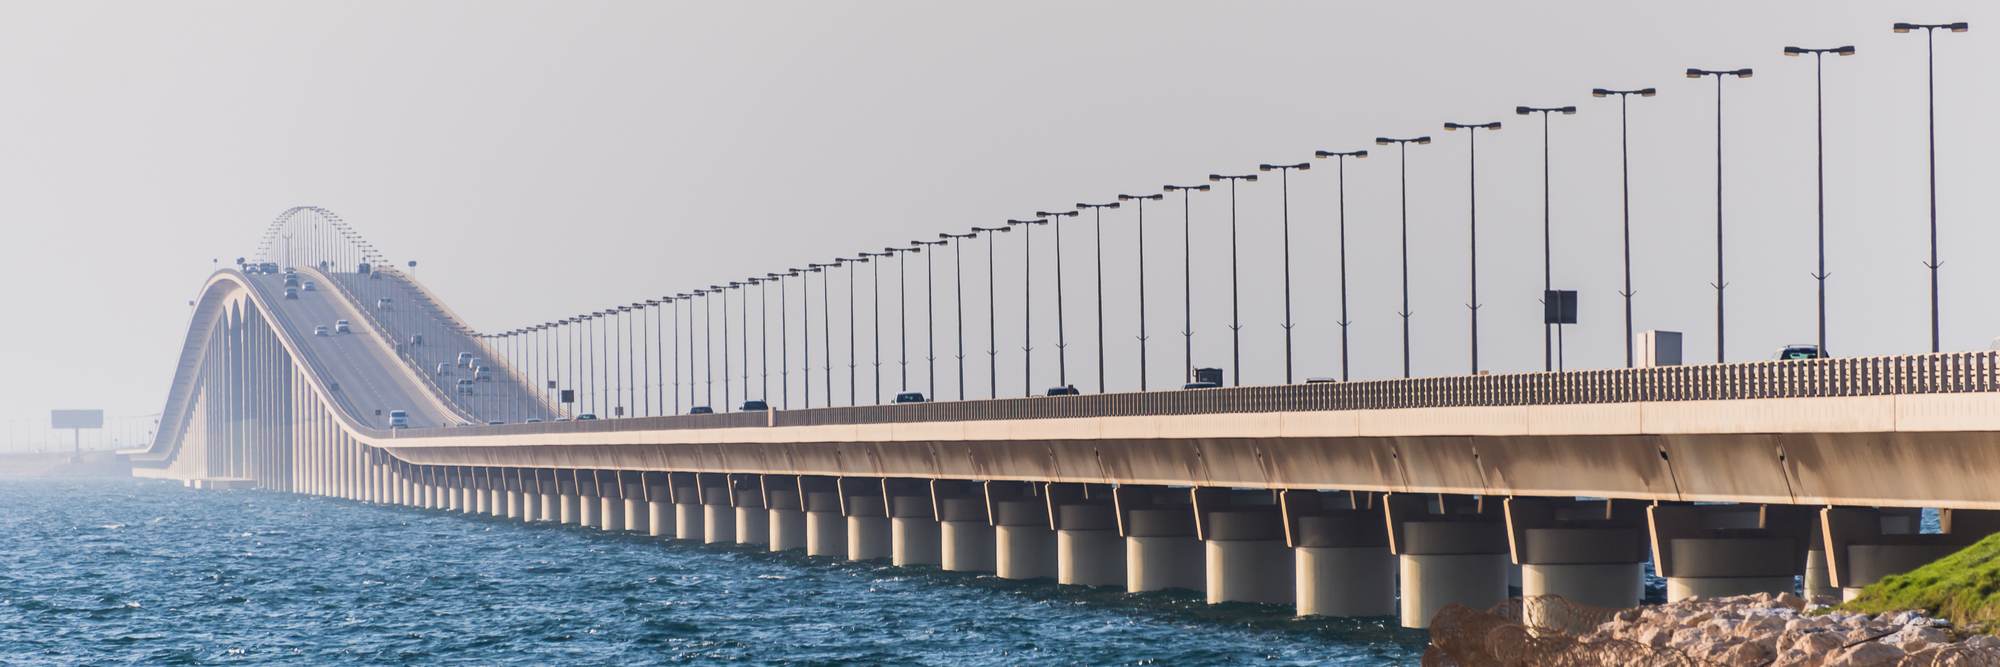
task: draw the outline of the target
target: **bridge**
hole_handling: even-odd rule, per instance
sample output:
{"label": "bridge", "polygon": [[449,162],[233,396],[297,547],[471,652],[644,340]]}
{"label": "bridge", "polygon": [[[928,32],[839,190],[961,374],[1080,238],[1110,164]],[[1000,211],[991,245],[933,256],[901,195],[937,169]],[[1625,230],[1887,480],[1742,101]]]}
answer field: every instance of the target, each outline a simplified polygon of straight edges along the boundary
{"label": "bridge", "polygon": [[[197,297],[155,441],[129,453],[135,474],[203,488],[251,488],[804,553],[1080,585],[1203,591],[1209,601],[1294,605],[1300,615],[1393,616],[1421,628],[1443,604],[1493,605],[1516,588],[1609,606],[1638,604],[1647,567],[1667,578],[1670,598],[1790,589],[1802,574],[1809,594],[1832,597],[1924,563],[2000,529],[2000,355],[1990,351],[943,401],[829,407],[837,351],[821,307],[822,406],[769,408],[692,415],[697,387],[692,323],[683,342],[679,305],[703,295],[675,294],[511,332],[477,332],[331,212],[303,206],[276,218],[255,255],[210,276]],[[747,313],[739,321],[742,398],[752,400]],[[770,274],[782,298],[793,282],[810,308],[808,274]],[[1920,534],[1917,509],[1938,509],[1944,532]],[[780,346],[814,335],[810,312]],[[730,331],[723,329],[725,402],[729,402]],[[861,381],[850,346],[848,382]]]}

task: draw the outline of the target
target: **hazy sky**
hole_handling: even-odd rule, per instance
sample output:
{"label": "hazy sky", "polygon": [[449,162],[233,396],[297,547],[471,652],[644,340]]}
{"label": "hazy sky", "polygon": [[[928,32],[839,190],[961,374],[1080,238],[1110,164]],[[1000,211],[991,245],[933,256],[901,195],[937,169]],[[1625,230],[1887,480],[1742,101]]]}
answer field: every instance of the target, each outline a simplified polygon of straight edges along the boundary
{"label": "hazy sky", "polygon": [[[393,258],[420,260],[420,277],[480,329],[503,329],[1089,201],[1310,157],[1315,149],[1375,151],[1347,170],[1354,377],[1397,375],[1396,159],[1373,136],[1431,134],[1437,143],[1409,150],[1409,208],[1415,365],[1419,375],[1466,372],[1467,140],[1439,123],[1505,121],[1478,143],[1482,365],[1497,372],[1540,369],[1541,129],[1513,106],[1575,104],[1582,112],[1553,120],[1555,283],[1581,290],[1582,323],[1567,332],[1572,368],[1621,364],[1617,101],[1589,98],[1591,87],[1659,87],[1659,97],[1631,102],[1637,327],[1685,330],[1690,360],[1713,358],[1715,84],[1682,78],[1684,68],[1756,68],[1755,78],[1725,83],[1730,357],[1745,361],[1814,337],[1812,60],[1782,58],[1781,46],[1858,45],[1860,56],[1826,61],[1831,352],[1841,355],[1915,352],[1928,346],[1922,35],[1892,35],[1890,22],[1970,20],[1974,32],[1938,36],[1945,348],[1983,349],[2000,328],[1989,290],[2000,278],[1989,155],[2000,137],[1978,112],[1995,104],[1993,2],[829,2],[270,2],[204,3],[6,2],[0,28],[0,213],[8,238],[0,247],[5,436],[41,426],[50,407],[102,407],[119,416],[160,410],[195,291],[216,259],[249,254],[269,219],[295,203],[331,207]],[[1322,160],[1290,183],[1298,376],[1337,375],[1333,168]],[[1280,380],[1279,184],[1270,177],[1239,191],[1246,382]],[[1176,384],[1180,367],[1180,208],[1147,207],[1151,370],[1155,387]],[[1227,365],[1227,194],[1194,197],[1197,365]],[[1104,216],[1108,356],[1113,390],[1137,385],[1134,220],[1128,207]],[[1071,382],[1095,389],[1090,217],[1064,223]],[[999,243],[1001,393],[1020,390],[1020,235]],[[974,396],[984,396],[985,247],[967,245],[968,350]],[[1037,277],[1037,385],[1055,383],[1053,292]],[[939,318],[940,384],[952,387],[950,318]],[[938,257],[939,314],[949,313],[950,261]],[[1038,268],[1051,262],[1052,234],[1036,230]],[[866,295],[860,312],[865,396],[869,355]],[[893,338],[883,372],[895,386]]]}

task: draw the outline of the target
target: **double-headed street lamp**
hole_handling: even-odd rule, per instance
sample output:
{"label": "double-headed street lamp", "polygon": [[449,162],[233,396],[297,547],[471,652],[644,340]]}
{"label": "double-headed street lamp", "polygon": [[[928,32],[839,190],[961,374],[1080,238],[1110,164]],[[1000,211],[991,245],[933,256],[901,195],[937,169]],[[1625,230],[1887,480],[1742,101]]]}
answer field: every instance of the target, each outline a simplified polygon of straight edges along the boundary
{"label": "double-headed street lamp", "polygon": [[1178,192],[1183,195],[1184,287],[1184,325],[1181,333],[1184,338],[1184,366],[1183,383],[1191,383],[1195,381],[1192,359],[1192,308],[1191,217],[1191,193],[1195,191],[1208,192],[1212,187],[1207,184],[1185,186],[1177,185],[1165,185],[1162,189],[1166,192]]}
{"label": "double-headed street lamp", "polygon": [[1639,89],[1617,89],[1593,88],[1592,95],[1599,98],[1618,96],[1620,103],[1621,191],[1623,266],[1624,287],[1619,293],[1624,300],[1625,333],[1624,338],[1626,368],[1635,366],[1634,354],[1635,336],[1633,324],[1631,254],[1631,223],[1628,132],[1627,123],[1627,101],[1630,96],[1651,97],[1656,96],[1656,89],[1650,87]]}
{"label": "double-headed street lamp", "polygon": [[1787,46],[1783,48],[1784,55],[1794,57],[1807,54],[1814,55],[1815,66],[1816,173],[1817,191],[1817,268],[1813,276],[1817,283],[1818,331],[1816,354],[1821,357],[1827,356],[1826,315],[1826,297],[1825,226],[1824,132],[1823,69],[1823,56],[1830,53],[1841,56],[1853,56],[1857,51],[1852,45],[1829,48],[1810,48]]}
{"label": "double-headed street lamp", "polygon": [[[1081,213],[1073,211],[1035,211],[1035,217],[1045,219],[1054,229],[1055,283],[1058,336],[1058,354],[1059,386],[1065,393],[1070,387],[1066,373],[1066,313],[1062,254],[1063,246],[1061,230],[1062,217],[1077,217]],[[1031,386],[1028,390],[1029,395],[1033,395],[1033,390]],[[1029,244],[1023,247],[1029,248],[1033,247]]]}
{"label": "double-headed street lamp", "polygon": [[1136,252],[1138,278],[1137,283],[1139,363],[1139,388],[1142,392],[1148,390],[1147,323],[1145,282],[1145,262],[1146,252],[1145,239],[1144,202],[1149,201],[1159,201],[1164,199],[1164,194],[1155,193],[1143,195],[1119,194],[1118,200],[1133,202],[1137,211],[1136,238],[1135,248]]}
{"label": "double-headed street lamp", "polygon": [[1916,30],[1923,30],[1926,37],[1927,61],[1928,175],[1929,179],[1930,259],[1926,266],[1930,270],[1931,286],[1931,352],[1940,352],[1940,330],[1938,237],[1935,94],[1935,32],[1940,29],[1962,33],[1970,29],[1967,22],[1957,22],[1941,24],[1922,24],[1898,22],[1891,25],[1894,33],[1906,33]]}
{"label": "double-headed street lamp", "polygon": [[1411,144],[1425,145],[1432,142],[1428,135],[1409,138],[1378,137],[1375,141],[1377,145],[1396,145],[1399,150],[1399,182],[1401,281],[1402,306],[1398,314],[1402,321],[1403,376],[1408,379],[1411,375],[1410,326],[1411,313],[1409,299],[1407,190],[1407,146]]}
{"label": "double-headed street lamp", "polygon": [[849,351],[850,407],[858,405],[858,356],[856,352],[856,327],[855,306],[858,295],[856,276],[857,264],[870,262],[871,253],[863,252],[852,258],[836,259],[836,265],[844,263],[848,269],[850,286],[849,293]]}
{"label": "double-headed street lamp", "polygon": [[1502,123],[1496,121],[1487,123],[1467,124],[1447,122],[1442,127],[1447,131],[1467,130],[1469,145],[1468,163],[1469,167],[1468,197],[1469,209],[1468,227],[1469,253],[1469,274],[1470,282],[1468,303],[1470,327],[1470,374],[1477,375],[1480,369],[1479,351],[1478,311],[1480,307],[1477,295],[1478,276],[1477,269],[1477,255],[1476,140],[1478,130],[1494,131],[1501,129]]}
{"label": "double-headed street lamp", "polygon": [[1210,174],[1209,180],[1213,182],[1227,181],[1230,186],[1230,234],[1231,300],[1232,361],[1231,378],[1232,386],[1240,386],[1242,377],[1240,349],[1240,306],[1238,257],[1237,182],[1255,182],[1258,178],[1255,174],[1237,175]]}
{"label": "double-headed street lamp", "polygon": [[989,337],[989,399],[997,398],[997,316],[995,270],[995,239],[992,234],[1009,232],[1013,227],[1002,226],[1000,227],[973,227],[973,233],[988,233],[989,261],[988,260],[989,276],[988,284],[989,290],[989,325],[988,329]]}
{"label": "double-headed street lamp", "polygon": [[1284,333],[1285,363],[1285,384],[1293,383],[1293,343],[1292,331],[1294,327],[1291,305],[1291,271],[1289,245],[1289,208],[1288,177],[1291,170],[1309,170],[1311,165],[1308,161],[1287,165],[1259,164],[1259,171],[1279,171],[1281,175],[1281,203],[1283,270]]}
{"label": "double-headed street lamp", "polygon": [[873,338],[873,351],[874,403],[879,405],[881,401],[881,385],[880,368],[881,364],[880,299],[880,274],[882,262],[872,262],[873,259],[890,257],[894,253],[886,252],[870,252],[865,251],[858,253],[864,262],[872,263],[873,278],[871,315],[872,319],[871,330]]}
{"label": "double-headed street lamp", "polygon": [[781,357],[781,406],[789,411],[789,362],[788,291],[783,278],[800,276],[801,270],[792,268],[783,273],[773,273],[768,275],[769,280],[775,281],[780,292],[781,301],[780,305],[781,341],[780,349]]}
{"label": "double-headed street lamp", "polygon": [[907,307],[907,254],[921,251],[921,245],[908,247],[886,247],[884,251],[898,260],[897,277],[899,316],[898,320],[899,336],[900,392],[909,392],[908,365],[907,325],[908,314]]}
{"label": "double-headed street lamp", "polygon": [[[1552,211],[1551,188],[1550,116],[1554,114],[1573,115],[1578,109],[1574,106],[1548,107],[1516,106],[1517,115],[1541,114],[1543,123],[1544,229],[1544,299],[1552,289]],[[1554,361],[1552,341],[1552,325],[1544,322],[1544,335],[1545,372],[1554,370]]]}
{"label": "double-headed street lamp", "polygon": [[1098,393],[1106,393],[1106,365],[1105,361],[1102,244],[1102,210],[1119,208],[1120,204],[1116,201],[1102,204],[1077,203],[1076,208],[1093,210],[1094,217],[1094,241],[1097,307],[1097,362],[1099,374]]}
{"label": "double-headed street lamp", "polygon": [[[1009,228],[1019,225],[1024,231],[1024,340],[1022,348],[1024,352],[1024,395],[1031,397],[1035,395],[1032,379],[1032,270],[1031,266],[1032,252],[1032,227],[1056,221],[1059,234],[1059,216],[1043,216],[1048,219],[1034,219],[1026,220],[1010,219],[1005,222]],[[1059,376],[1060,386],[1066,386],[1066,369],[1064,365],[1063,353],[1066,346],[1063,336],[1060,249],[1060,242],[1058,238],[1057,285]]]}
{"label": "double-headed street lamp", "polygon": [[1344,152],[1320,150],[1315,152],[1316,159],[1335,158],[1337,167],[1337,192],[1340,313],[1338,324],[1341,330],[1340,351],[1342,381],[1349,381],[1349,343],[1348,338],[1350,321],[1348,308],[1347,263],[1345,223],[1345,203],[1344,170],[1347,159],[1365,159],[1369,152],[1365,150],[1348,151]]}
{"label": "double-headed street lamp", "polygon": [[1749,68],[1729,70],[1709,70],[1689,67],[1686,71],[1687,78],[1694,79],[1713,77],[1716,83],[1716,242],[1717,251],[1716,279],[1713,285],[1716,291],[1717,363],[1723,363],[1725,358],[1725,323],[1724,292],[1727,284],[1724,278],[1723,196],[1722,140],[1723,136],[1722,111],[1722,82],[1726,77],[1750,78],[1754,71]]}
{"label": "double-headed street lamp", "polygon": [[[822,312],[823,352],[825,360],[824,388],[827,408],[832,406],[832,395],[830,329],[830,310],[827,284],[831,278],[830,273],[825,270],[835,265],[831,264],[808,263],[807,273],[822,273]],[[802,309],[803,325],[802,338],[804,351],[802,372],[804,377],[804,402],[807,409],[811,408],[810,392],[810,310],[809,277],[802,276]]]}
{"label": "double-headed street lamp", "polygon": [[912,245],[925,255],[926,305],[926,357],[928,373],[926,396],[928,400],[937,400],[936,377],[934,290],[933,272],[935,251],[924,252],[920,249],[927,246],[934,248],[946,245],[950,241],[942,240],[931,241],[913,240]]}
{"label": "double-headed street lamp", "polygon": [[966,400],[965,381],[964,313],[963,304],[963,275],[962,240],[976,238],[977,231],[969,233],[960,234],[940,233],[940,243],[952,243],[954,253],[954,282],[956,318],[955,333],[957,345],[956,354],[958,373],[958,401]]}

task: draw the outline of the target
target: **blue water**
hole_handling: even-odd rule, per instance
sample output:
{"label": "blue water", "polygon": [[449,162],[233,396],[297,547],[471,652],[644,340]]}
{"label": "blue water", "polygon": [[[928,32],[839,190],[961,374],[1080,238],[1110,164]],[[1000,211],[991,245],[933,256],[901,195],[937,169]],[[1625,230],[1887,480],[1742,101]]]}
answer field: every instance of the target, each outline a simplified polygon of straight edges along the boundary
{"label": "blue water", "polygon": [[1242,605],[1209,606],[1190,594],[1127,594],[875,564],[857,564],[736,548],[705,547],[585,530],[274,493],[191,491],[170,483],[106,480],[0,482],[0,657],[5,662],[187,664],[382,664],[387,663],[550,664],[778,663],[785,664],[1414,664],[1426,638],[1422,633],[1397,629],[1393,620],[1298,620],[1284,609]]}

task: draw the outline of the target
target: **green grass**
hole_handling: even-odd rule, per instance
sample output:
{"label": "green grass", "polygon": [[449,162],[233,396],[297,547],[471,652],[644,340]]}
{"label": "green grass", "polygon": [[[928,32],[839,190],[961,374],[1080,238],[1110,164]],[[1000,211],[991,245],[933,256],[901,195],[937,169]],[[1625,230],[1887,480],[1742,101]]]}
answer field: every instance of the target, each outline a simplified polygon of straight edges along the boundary
{"label": "green grass", "polygon": [[1922,609],[1934,616],[1948,619],[1961,628],[1976,626],[1993,628],[2000,625],[2000,534],[1995,534],[1946,557],[1910,572],[1885,578],[1865,588],[1856,599],[1840,606],[1844,610],[1871,614],[1910,609]]}

